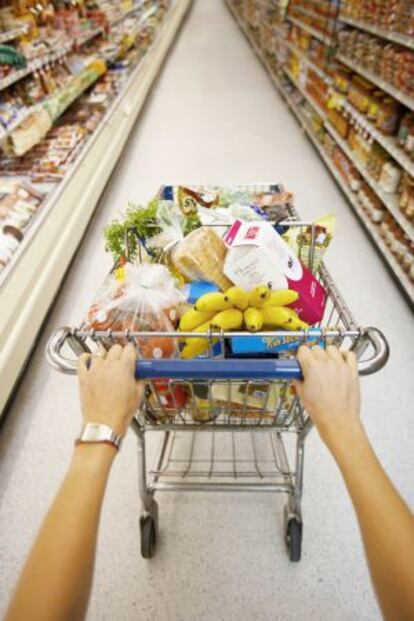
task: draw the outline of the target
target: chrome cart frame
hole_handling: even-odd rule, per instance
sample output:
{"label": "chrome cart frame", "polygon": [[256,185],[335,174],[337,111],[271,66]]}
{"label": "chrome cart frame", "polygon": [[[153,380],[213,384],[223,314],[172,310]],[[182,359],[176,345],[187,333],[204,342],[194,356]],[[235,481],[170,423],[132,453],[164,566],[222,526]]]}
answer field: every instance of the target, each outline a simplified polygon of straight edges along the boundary
{"label": "chrome cart frame", "polygon": [[[320,325],[307,331],[296,332],[276,331],[251,334],[210,330],[205,336],[209,339],[209,355],[201,360],[137,360],[137,375],[146,382],[144,402],[132,422],[138,441],[139,493],[143,509],[140,519],[142,557],[147,558],[154,556],[158,526],[158,506],[154,498],[155,492],[176,491],[256,491],[285,493],[289,497],[285,509],[285,536],[290,561],[300,561],[302,534],[301,498],[303,490],[304,442],[313,424],[292,388],[292,380],[301,378],[301,369],[294,356],[301,343],[334,344],[344,349],[353,350],[357,356],[360,376],[373,373],[385,366],[389,353],[385,337],[375,328],[362,329],[358,326],[325,267],[321,264],[316,275],[328,293],[324,318]],[[47,357],[50,364],[60,372],[76,374],[76,356],[103,346],[107,349],[114,343],[132,341],[138,348],[141,339],[159,337],[176,339],[200,337],[204,335],[189,333],[102,332],[64,327],[52,334],[47,347]],[[226,342],[235,337],[246,339],[259,336],[280,344],[294,341],[294,348],[276,358],[237,359],[226,356]],[[149,431],[163,431],[164,435],[155,468],[147,468],[146,435]],[[288,225],[312,228],[312,242],[307,264],[312,270],[315,247],[315,224],[298,221],[294,208],[290,205]],[[254,186],[254,190],[265,192],[280,191],[280,185]],[[65,347],[73,352],[69,358],[64,352]]]}

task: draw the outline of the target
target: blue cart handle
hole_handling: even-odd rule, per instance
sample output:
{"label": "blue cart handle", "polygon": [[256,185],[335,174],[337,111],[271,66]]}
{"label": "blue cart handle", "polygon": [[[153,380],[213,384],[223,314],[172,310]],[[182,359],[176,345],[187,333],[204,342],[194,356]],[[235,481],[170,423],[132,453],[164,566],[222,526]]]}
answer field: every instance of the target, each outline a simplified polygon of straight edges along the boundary
{"label": "blue cart handle", "polygon": [[[241,380],[261,380],[266,381],[280,379],[291,380],[303,378],[299,363],[293,359],[198,359],[189,361],[183,360],[137,360],[136,375],[142,379],[151,379],[164,378],[180,380],[198,380],[230,379]],[[389,349],[387,341],[382,333],[377,328],[367,328],[361,331],[361,335],[354,347],[356,353],[360,358],[368,344],[372,346],[373,352],[369,358],[358,360],[358,370],[360,375],[367,375],[377,372],[386,364],[389,356]],[[76,360],[70,359],[62,355],[61,351],[65,342],[69,342],[74,353],[79,356],[82,352],[88,351],[80,341],[73,336],[73,331],[68,327],[64,327],[55,331],[51,336],[46,347],[46,354],[49,364],[60,372],[70,374],[76,374]]]}
{"label": "blue cart handle", "polygon": [[253,359],[244,360],[224,359],[171,360],[137,360],[136,367],[136,377],[142,379],[166,378],[176,380],[257,380],[268,381],[282,379],[287,380],[302,379],[302,372],[299,363],[295,360]]}

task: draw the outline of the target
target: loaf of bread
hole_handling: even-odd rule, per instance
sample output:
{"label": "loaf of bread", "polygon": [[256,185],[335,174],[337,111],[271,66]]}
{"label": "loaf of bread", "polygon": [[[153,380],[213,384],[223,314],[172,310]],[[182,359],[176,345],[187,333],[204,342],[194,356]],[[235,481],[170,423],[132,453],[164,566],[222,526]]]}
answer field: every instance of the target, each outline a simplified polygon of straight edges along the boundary
{"label": "loaf of bread", "polygon": [[227,251],[227,249],[223,241],[214,231],[211,227],[201,227],[191,233],[180,242],[173,250],[171,259],[174,265],[185,277],[192,281],[199,280],[203,280],[216,283],[223,292],[232,286],[232,282],[223,274],[223,266]]}

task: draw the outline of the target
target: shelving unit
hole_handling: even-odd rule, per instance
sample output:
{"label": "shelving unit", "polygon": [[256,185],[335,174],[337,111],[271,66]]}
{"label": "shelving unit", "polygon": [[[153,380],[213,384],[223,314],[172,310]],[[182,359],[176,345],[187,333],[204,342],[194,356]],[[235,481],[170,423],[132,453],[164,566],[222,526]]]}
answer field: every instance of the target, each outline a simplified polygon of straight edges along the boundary
{"label": "shelving unit", "polygon": [[41,68],[62,58],[70,52],[72,48],[72,44],[67,44],[61,49],[45,55],[34,60],[28,63],[26,67],[13,72],[9,75],[1,80],[0,81],[0,91],[6,88]]}
{"label": "shelving unit", "polygon": [[2,390],[0,396],[0,411],[2,411],[24,367],[46,314],[83,235],[109,177],[120,155],[148,93],[182,22],[193,0],[176,0],[166,15],[156,40],[130,76],[99,127],[68,171],[66,177],[48,199],[30,228],[21,245],[17,262],[0,289],[0,374],[2,378]]}
{"label": "shelving unit", "polygon": [[314,71],[318,74],[321,79],[325,81],[329,85],[331,82],[329,76],[319,67],[311,60],[307,57],[305,53],[297,47],[291,42],[287,40],[283,40],[283,43],[294,53],[298,56],[298,58],[310,67]]}
{"label": "shelving unit", "polygon": [[304,22],[297,18],[287,15],[287,20],[294,24],[303,30],[307,31],[311,35],[319,40],[326,45],[330,45],[332,41],[332,38],[320,32]]}
{"label": "shelving unit", "polygon": [[[390,269],[411,305],[414,306],[414,286],[393,255],[379,233],[375,224],[371,222],[359,203],[357,197],[347,185],[333,162],[326,152],[310,126],[301,108],[287,92],[280,80],[234,7],[231,0],[226,0],[227,5],[239,26],[268,72],[270,78],[315,148],[328,169],[348,200],[386,265]],[[341,138],[330,124],[325,113],[293,76],[284,66],[280,68],[321,119],[324,126],[338,145],[360,171],[369,184],[367,173],[356,159],[354,154],[345,141]],[[413,235],[413,226],[406,221],[403,215],[398,209],[395,199],[391,199],[391,195],[387,195],[380,190],[382,195],[387,199],[386,205],[395,218],[403,224],[407,233],[411,236]],[[375,184],[374,180],[370,179]]]}
{"label": "shelving unit", "polygon": [[352,105],[345,101],[342,108],[368,133],[399,163],[401,167],[414,177],[414,163],[402,149],[398,145],[396,138],[383,134],[362,114],[357,111]]}
{"label": "shelving unit", "polygon": [[0,33],[0,44],[10,41],[26,34],[29,28],[22,26]]}
{"label": "shelving unit", "polygon": [[414,241],[414,228],[406,219],[398,207],[398,198],[393,194],[385,193],[380,186],[371,176],[364,166],[358,159],[348,144],[337,132],[328,121],[325,123],[325,127],[337,144],[349,159],[350,159],[361,175],[374,191],[384,204],[388,210],[404,231],[410,240]]}
{"label": "shelving unit", "polygon": [[356,19],[340,14],[339,18],[342,22],[382,38],[388,41],[393,42],[414,50],[414,38],[391,30],[375,26],[363,20]]}
{"label": "shelving unit", "polygon": [[399,91],[390,84],[352,60],[341,54],[337,54],[337,59],[362,76],[399,101],[412,111],[414,111],[414,98],[411,97]]}

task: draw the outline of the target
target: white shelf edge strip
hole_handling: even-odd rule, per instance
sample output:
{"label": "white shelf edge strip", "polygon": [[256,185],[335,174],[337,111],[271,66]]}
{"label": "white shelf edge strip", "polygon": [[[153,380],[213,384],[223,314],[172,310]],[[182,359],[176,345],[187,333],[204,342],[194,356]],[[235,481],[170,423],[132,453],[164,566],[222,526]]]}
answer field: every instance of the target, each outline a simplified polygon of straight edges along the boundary
{"label": "white shelf edge strip", "polygon": [[11,29],[2,33],[0,33],[0,43],[1,43],[12,40],[27,33],[29,27],[21,26],[20,27]]}
{"label": "white shelf edge strip", "polygon": [[256,52],[258,56],[266,68],[272,81],[288,104],[290,108],[319,153],[321,158],[336,181],[346,195],[349,202],[358,216],[383,258],[394,274],[407,295],[411,302],[414,303],[414,286],[409,279],[384,242],[374,226],[370,222],[350,189],[342,179],[339,172],[323,149],[316,137],[296,105],[284,90],[280,83],[255,42],[251,37],[241,19],[232,5],[231,0],[227,0],[227,4],[235,18],[236,21]]}
{"label": "white shelf edge strip", "polygon": [[332,42],[332,38],[327,36],[313,28],[299,19],[291,16],[287,14],[287,19],[294,24],[303,30],[307,31],[311,35],[319,40],[324,44],[329,46]]}
{"label": "white shelf edge strip", "polygon": [[365,21],[356,19],[340,14],[339,19],[344,23],[351,25],[389,41],[393,42],[414,50],[414,37],[401,33],[376,26]]}
{"label": "white shelf edge strip", "polygon": [[370,81],[402,103],[412,111],[414,111],[414,99],[411,97],[399,91],[390,84],[380,78],[370,71],[361,66],[342,54],[337,54],[337,60],[338,60],[352,69]]}

